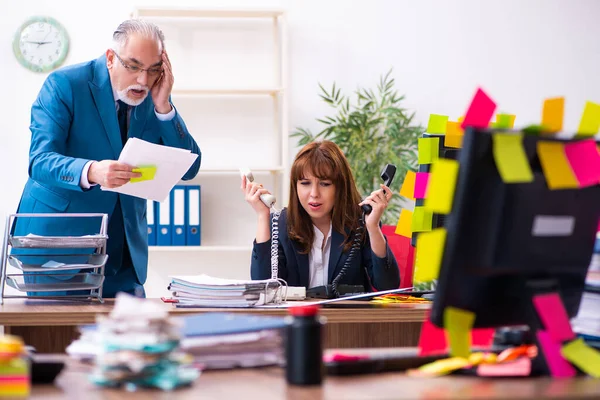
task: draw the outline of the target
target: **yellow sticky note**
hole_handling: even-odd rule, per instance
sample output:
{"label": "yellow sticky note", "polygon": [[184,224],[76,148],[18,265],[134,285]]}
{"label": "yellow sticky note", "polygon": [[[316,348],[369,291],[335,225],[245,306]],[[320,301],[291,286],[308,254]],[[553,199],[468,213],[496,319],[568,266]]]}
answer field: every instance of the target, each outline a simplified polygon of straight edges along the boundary
{"label": "yellow sticky note", "polygon": [[418,138],[418,160],[419,164],[430,164],[435,161],[439,158],[439,137],[433,138]]}
{"label": "yellow sticky note", "polygon": [[424,232],[419,234],[417,238],[416,259],[414,277],[414,282],[428,282],[438,278],[443,255],[447,232],[445,228],[439,228],[429,232]]}
{"label": "yellow sticky note", "polygon": [[545,131],[552,132],[558,132],[562,130],[563,126],[564,109],[565,97],[558,97],[556,98],[550,98],[545,100],[543,105],[542,120],[541,125],[544,127]]}
{"label": "yellow sticky note", "polygon": [[516,118],[516,115],[508,114],[497,114],[496,117],[496,121],[494,125],[495,128],[502,129],[512,129],[514,126],[514,122]]}
{"label": "yellow sticky note", "polygon": [[411,171],[407,171],[403,184],[400,191],[400,195],[414,200],[414,192],[415,188],[416,176],[415,172]]}
{"label": "yellow sticky note", "polygon": [[462,148],[462,144],[464,132],[460,125],[460,122],[452,122],[448,121],[446,124],[446,134],[444,140],[444,146],[454,148]]}
{"label": "yellow sticky note", "polygon": [[596,378],[600,378],[600,352],[597,350],[587,345],[582,338],[570,342],[562,346],[561,351],[562,356],[568,361],[587,374]]}
{"label": "yellow sticky note", "polygon": [[433,212],[443,214],[447,214],[451,211],[452,207],[457,177],[459,169],[459,165],[458,161],[449,159],[440,159],[432,164],[427,191],[427,196],[425,200],[425,206]]}
{"label": "yellow sticky note", "polygon": [[131,177],[130,182],[134,183],[149,180],[153,180],[155,176],[157,170],[156,166],[143,166],[145,167],[140,167],[132,169],[132,172],[142,173],[142,176],[138,178],[132,178]]}
{"label": "yellow sticky note", "polygon": [[587,100],[584,110],[580,123],[578,131],[579,135],[592,136],[597,134],[600,128],[600,104],[594,103]]}
{"label": "yellow sticky note", "polygon": [[448,119],[448,116],[434,114],[430,114],[430,115],[426,132],[433,134],[446,134],[446,123]]}
{"label": "yellow sticky note", "polygon": [[433,215],[432,211],[422,206],[417,206],[414,208],[411,227],[411,232],[422,232],[431,231],[432,227],[432,221]]}
{"label": "yellow sticky note", "polygon": [[449,306],[444,309],[444,327],[447,334],[450,350],[450,355],[454,357],[459,357],[468,358],[470,354],[471,340],[471,332],[475,319],[475,314],[470,311],[464,310]]}
{"label": "yellow sticky note", "polygon": [[456,120],[460,123],[462,123],[464,120],[465,116],[461,116]]}
{"label": "yellow sticky note", "polygon": [[563,143],[559,142],[542,141],[538,141],[537,146],[537,151],[545,178],[548,186],[550,190],[578,188],[579,184],[573,172],[570,164],[566,156]]}
{"label": "yellow sticky note", "polygon": [[407,209],[403,208],[399,219],[397,225],[395,232],[397,234],[411,239],[412,235],[411,226],[412,224],[413,212]]}
{"label": "yellow sticky note", "polygon": [[495,133],[493,136],[493,154],[497,168],[502,178],[505,183],[517,183],[532,182],[534,178],[522,142],[523,138],[522,134],[511,134]]}

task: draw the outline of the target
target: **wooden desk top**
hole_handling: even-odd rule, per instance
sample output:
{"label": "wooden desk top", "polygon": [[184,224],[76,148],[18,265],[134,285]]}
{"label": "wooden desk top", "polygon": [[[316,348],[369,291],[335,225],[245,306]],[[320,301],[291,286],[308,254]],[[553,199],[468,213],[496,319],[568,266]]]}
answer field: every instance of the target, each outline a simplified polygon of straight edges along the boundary
{"label": "wooden desk top", "polygon": [[[60,304],[56,301],[38,300],[5,299],[4,304],[0,306],[0,325],[9,326],[65,326],[95,323],[96,314],[108,314],[114,305],[114,299],[107,299],[104,304],[94,303],[79,304],[74,303]],[[341,308],[323,308],[320,313],[327,318],[329,323],[362,323],[407,322],[422,322],[427,312],[430,308],[430,304],[393,304],[370,307],[364,302],[343,301],[339,303]],[[160,299],[148,299],[167,309],[170,314],[183,314],[209,312],[233,312],[252,313],[281,316],[287,315],[287,309],[279,308],[251,308],[247,309],[215,308],[177,308],[172,304],[163,303]]]}
{"label": "wooden desk top", "polygon": [[89,400],[104,399],[166,399],[170,400],[233,399],[304,399],[308,400],[335,399],[492,399],[554,399],[598,399],[600,392],[600,380],[583,377],[554,380],[548,377],[515,379],[486,379],[456,376],[436,378],[410,378],[401,373],[392,373],[346,377],[327,377],[321,387],[293,387],[286,384],[284,370],[279,368],[243,369],[228,371],[210,371],[202,373],[192,387],[179,389],[173,392],[164,392],[157,390],[141,390],[132,393],[119,389],[105,389],[94,386],[87,379],[89,368],[78,364],[70,365],[57,379],[54,385],[42,385],[33,387],[31,399],[42,399],[47,400],[69,398],[77,398]]}

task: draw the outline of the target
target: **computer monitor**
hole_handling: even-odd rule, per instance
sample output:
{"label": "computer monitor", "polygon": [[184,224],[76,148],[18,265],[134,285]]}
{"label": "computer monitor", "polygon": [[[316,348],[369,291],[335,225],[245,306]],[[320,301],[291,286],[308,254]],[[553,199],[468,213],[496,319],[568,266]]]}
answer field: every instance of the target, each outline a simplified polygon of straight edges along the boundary
{"label": "computer monitor", "polygon": [[[459,159],[460,165],[452,208],[445,221],[447,234],[431,316],[432,322],[442,328],[444,308],[450,306],[475,312],[474,327],[493,327],[517,325],[530,325],[536,318],[532,310],[532,295],[537,292],[558,291],[570,318],[576,315],[579,306],[587,270],[591,260],[600,213],[600,189],[599,185],[578,189],[549,190],[537,153],[537,142],[560,140],[552,137],[524,135],[523,145],[535,179],[530,183],[503,183],[494,161],[492,130],[466,129]],[[550,232],[538,229],[541,223],[551,227]]]}

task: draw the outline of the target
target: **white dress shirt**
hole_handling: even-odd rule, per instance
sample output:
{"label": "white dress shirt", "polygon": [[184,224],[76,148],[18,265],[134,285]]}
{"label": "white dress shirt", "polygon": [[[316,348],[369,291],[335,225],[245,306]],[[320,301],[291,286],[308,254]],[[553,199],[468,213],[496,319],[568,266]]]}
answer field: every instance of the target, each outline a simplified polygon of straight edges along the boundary
{"label": "white dress shirt", "polygon": [[331,245],[332,223],[330,222],[328,234],[325,239],[323,234],[317,227],[313,225],[314,233],[314,241],[309,254],[309,288],[320,286],[327,285],[328,281],[328,273]]}

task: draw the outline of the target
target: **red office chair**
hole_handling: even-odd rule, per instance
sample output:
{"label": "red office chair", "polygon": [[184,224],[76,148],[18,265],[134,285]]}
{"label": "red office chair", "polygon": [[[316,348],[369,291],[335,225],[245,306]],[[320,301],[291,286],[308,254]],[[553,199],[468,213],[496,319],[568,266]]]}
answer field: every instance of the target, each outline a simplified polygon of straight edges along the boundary
{"label": "red office chair", "polygon": [[395,232],[396,226],[390,225],[382,225],[382,233],[386,236],[388,244],[397,261],[400,275],[400,288],[412,287],[413,283],[413,275],[415,256],[415,250],[410,243],[411,239],[396,234]]}

